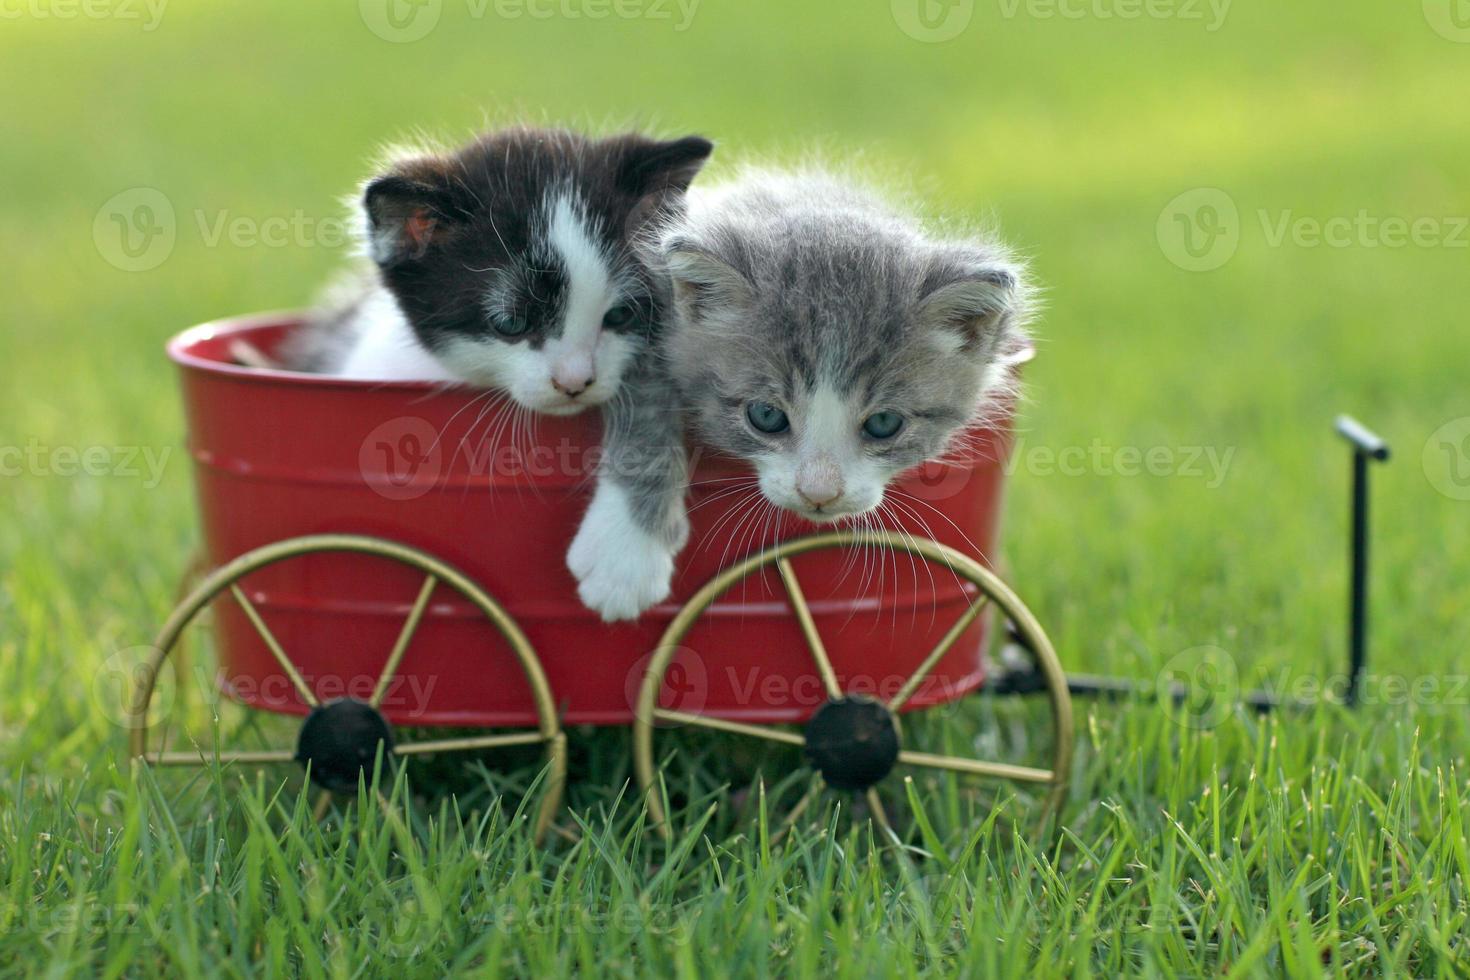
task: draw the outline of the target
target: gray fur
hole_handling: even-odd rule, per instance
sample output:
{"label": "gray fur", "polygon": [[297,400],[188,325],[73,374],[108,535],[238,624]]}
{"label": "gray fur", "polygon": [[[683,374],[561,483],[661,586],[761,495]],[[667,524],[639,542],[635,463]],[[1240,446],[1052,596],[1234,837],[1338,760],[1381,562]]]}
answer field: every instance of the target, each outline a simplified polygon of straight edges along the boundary
{"label": "gray fur", "polygon": [[[792,450],[790,437],[801,432],[811,393],[823,387],[841,393],[863,408],[850,419],[856,434],[867,411],[896,410],[906,418],[898,437],[886,442],[854,440],[868,461],[854,460],[885,482],[909,467],[943,455],[962,431],[994,407],[1012,383],[1011,365],[1026,345],[1025,325],[1033,305],[1023,266],[998,242],[984,238],[949,238],[930,234],[918,221],[856,184],[828,174],[753,172],[726,186],[691,191],[684,217],[666,227],[660,245],[676,298],[675,324],[664,346],[668,366],[703,443],[761,464]],[[791,415],[791,431],[775,437],[752,428],[744,409],[753,400],[780,405]]]}

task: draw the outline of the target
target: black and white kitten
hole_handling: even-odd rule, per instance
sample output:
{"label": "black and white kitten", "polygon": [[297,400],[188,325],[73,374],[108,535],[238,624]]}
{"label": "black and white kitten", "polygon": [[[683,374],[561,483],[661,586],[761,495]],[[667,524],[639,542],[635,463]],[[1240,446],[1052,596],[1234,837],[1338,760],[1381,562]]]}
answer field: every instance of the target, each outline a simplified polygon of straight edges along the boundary
{"label": "black and white kitten", "polygon": [[712,150],[710,142],[695,136],[666,142],[631,133],[599,139],[557,129],[514,128],[489,133],[452,152],[402,154],[363,187],[361,201],[366,251],[377,266],[377,280],[325,314],[305,366],[332,375],[371,380],[434,380],[465,383],[505,391],[518,404],[538,412],[568,416],[611,399],[657,325],[657,289],[631,244],[677,202]]}
{"label": "black and white kitten", "polygon": [[[945,455],[965,428],[986,416],[1013,386],[1013,366],[1025,347],[1024,325],[1032,304],[1021,266],[994,240],[938,237],[870,191],[832,175],[753,172],[729,184],[690,191],[683,214],[664,227],[660,251],[671,279],[675,312],[663,345],[666,366],[702,443],[751,463],[767,501],[817,524],[855,518],[880,506],[889,483],[906,469]],[[639,485],[639,508],[682,511],[684,486],[650,477]],[[631,553],[650,553],[659,542],[629,543],[647,523],[629,506],[620,547]],[[671,445],[657,417],[648,437],[652,445]]]}
{"label": "black and white kitten", "polygon": [[601,404],[604,430],[598,489],[568,559],[584,602],[608,620],[630,618],[668,594],[674,554],[688,532],[682,508],[663,488],[685,482],[682,446],[682,431],[668,404],[654,346],[668,305],[667,278],[651,272],[640,249],[679,208],[682,196],[712,151],[712,143],[696,135],[665,142],[634,133],[596,139],[563,130],[520,128],[490,133],[453,152],[406,154],[366,184],[362,196],[366,248],[377,267],[377,278],[321,314],[293,359],[296,366],[344,377],[374,380],[439,380],[502,390],[525,409],[564,416]]}

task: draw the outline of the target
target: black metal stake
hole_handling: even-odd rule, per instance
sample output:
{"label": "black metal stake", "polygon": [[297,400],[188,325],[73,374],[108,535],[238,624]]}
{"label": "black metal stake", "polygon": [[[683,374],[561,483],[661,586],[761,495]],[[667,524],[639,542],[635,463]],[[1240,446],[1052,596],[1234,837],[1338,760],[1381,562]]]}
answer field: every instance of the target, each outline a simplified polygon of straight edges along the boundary
{"label": "black metal stake", "polygon": [[[1388,460],[1390,449],[1382,439],[1353,418],[1343,415],[1336,419],[1335,430],[1353,445],[1351,506],[1349,642],[1349,682],[1344,701],[1349,706],[1357,705],[1366,668],[1367,644],[1369,522],[1369,462]],[[1121,697],[1171,696],[1175,702],[1182,702],[1190,693],[1183,685],[1172,684],[1167,692],[1139,680],[1110,676],[1067,674],[1069,692],[1076,696]],[[1046,691],[1046,684],[1034,661],[1018,667],[1004,667],[986,684],[986,690],[999,695],[1027,695]],[[1241,693],[1240,702],[1262,713],[1284,706],[1311,708],[1317,701],[1280,699],[1267,690]],[[1018,641],[1018,635],[1012,630],[1012,641]]]}
{"label": "black metal stake", "polygon": [[1367,645],[1369,519],[1369,460],[1383,461],[1389,459],[1389,448],[1381,438],[1351,417],[1344,415],[1336,419],[1336,431],[1353,445],[1351,508],[1349,642],[1349,681],[1345,703],[1354,707],[1359,701],[1362,679],[1366,669]]}

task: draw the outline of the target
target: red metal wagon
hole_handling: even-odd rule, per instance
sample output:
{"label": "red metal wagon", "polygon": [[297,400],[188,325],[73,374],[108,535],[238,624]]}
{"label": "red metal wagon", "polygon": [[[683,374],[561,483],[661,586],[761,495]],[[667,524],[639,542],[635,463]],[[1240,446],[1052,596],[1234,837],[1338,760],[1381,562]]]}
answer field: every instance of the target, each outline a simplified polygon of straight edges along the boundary
{"label": "red metal wagon", "polygon": [[[203,573],[161,630],[130,705],[132,752],[156,764],[308,762],[313,780],[331,790],[354,790],[381,750],[392,756],[542,744],[549,764],[535,829],[543,833],[559,805],[566,767],[563,725],[634,725],[637,772],[645,791],[656,784],[654,738],[683,724],[797,744],[828,784],[869,792],[898,763],[1046,784],[1059,796],[1071,749],[1071,711],[1064,679],[1044,630],[988,565],[995,545],[1009,426],[978,430],[968,466],[930,465],[906,477],[874,530],[825,531],[757,509],[737,463],[696,453],[689,546],[680,560],[672,598],[633,623],[608,625],[581,604],[564,562],[596,465],[598,419],[523,418],[489,393],[417,383],[371,383],[241,366],[241,348],[271,354],[301,319],[281,313],[204,324],[174,338],[167,350],[180,369],[204,540]],[[997,619],[995,607],[1035,654],[1049,684],[1054,735],[1049,766],[1037,768],[920,752],[903,745],[899,713],[957,700],[983,685],[983,653]],[[212,611],[222,693],[255,709],[304,717],[295,746],[260,750],[150,744],[150,706],[161,667],[204,611]],[[407,741],[401,734],[439,727],[487,732]],[[645,793],[655,823],[664,826],[660,793]]]}

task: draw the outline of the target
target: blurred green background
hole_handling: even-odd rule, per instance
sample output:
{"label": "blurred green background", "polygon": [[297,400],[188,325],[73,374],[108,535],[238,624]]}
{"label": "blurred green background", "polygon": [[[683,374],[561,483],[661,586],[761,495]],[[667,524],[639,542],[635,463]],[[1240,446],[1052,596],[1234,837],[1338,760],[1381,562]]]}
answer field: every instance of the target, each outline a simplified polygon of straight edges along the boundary
{"label": "blurred green background", "polygon": [[[99,666],[152,637],[197,536],[175,379],[161,344],[182,327],[219,316],[304,304],[343,261],[342,206],[383,142],[426,134],[456,140],[485,125],[517,119],[707,134],[719,143],[710,178],[745,159],[850,158],[915,187],[936,216],[994,224],[1030,258],[1047,294],[1006,514],[1008,577],[1048,627],[1067,666],[1152,678],[1183,651],[1211,644],[1233,656],[1248,682],[1340,670],[1344,646],[1348,452],[1330,431],[1334,414],[1351,411],[1387,437],[1396,455],[1375,473],[1374,670],[1411,679],[1463,676],[1470,667],[1470,230],[1470,10],[1464,0],[1314,4],[1172,0],[879,0],[825,5],[756,0],[449,0],[223,4],[6,0],[0,14],[0,453],[0,629],[0,769],[42,772],[49,794],[106,811],[108,796],[90,780],[124,744]],[[1363,725],[1394,733],[1352,772],[1374,788],[1414,765],[1464,764],[1466,694],[1377,707]],[[1109,715],[1092,714],[1087,731],[1095,794],[1108,795]],[[121,471],[129,448],[169,454],[159,482]],[[66,454],[98,446],[112,466],[95,475],[69,473]],[[1133,788],[1139,812],[1154,815],[1166,772]],[[1153,450],[1168,472],[1122,475],[1117,467]],[[1063,471],[1050,454],[1086,460]],[[1311,730],[1295,729],[1305,759]]]}
{"label": "blurred green background", "polygon": [[[720,143],[710,177],[742,159],[852,158],[913,185],[939,215],[993,222],[1031,258],[1048,294],[1021,445],[1008,519],[1013,574],[1076,666],[1138,670],[1196,643],[1219,643],[1242,659],[1323,668],[1338,661],[1344,592],[1345,452],[1329,431],[1333,413],[1350,410],[1381,430],[1399,454],[1378,476],[1378,649],[1436,669],[1464,663],[1470,503],[1444,493],[1459,449],[1425,448],[1439,427],[1470,415],[1465,301],[1470,294],[1470,119],[1463,110],[1470,46],[1449,5],[1338,3],[1329,8],[1243,2],[1064,0],[818,5],[690,0],[525,0],[310,4],[118,4],[91,18],[57,0],[24,0],[1,20],[0,247],[9,306],[0,346],[0,444],[177,447],[182,425],[162,341],[182,326],[223,315],[303,304],[342,261],[342,205],[384,142],[425,133],[455,140],[488,123],[518,119],[705,132]],[[27,475],[5,480],[0,569],[54,578],[32,601],[81,603],[85,637],[143,635],[157,611],[154,588],[175,575],[193,537],[188,471],[180,453],[155,491],[135,479]],[[115,224],[160,195],[173,212],[174,243],[161,236],[132,272]],[[1173,450],[1173,475],[1117,475],[1121,448]],[[1233,453],[1222,482],[1188,475],[1188,447]],[[1339,246],[1312,242],[1311,231],[1336,218],[1354,223]],[[1081,471],[1047,467],[1045,452],[1089,450]],[[1218,189],[1236,212],[1212,223],[1200,188]],[[1190,271],[1187,248],[1215,243],[1212,271]],[[1417,245],[1383,220],[1430,221]]]}

